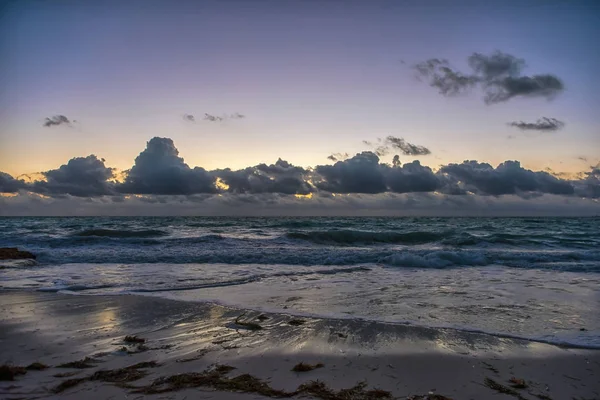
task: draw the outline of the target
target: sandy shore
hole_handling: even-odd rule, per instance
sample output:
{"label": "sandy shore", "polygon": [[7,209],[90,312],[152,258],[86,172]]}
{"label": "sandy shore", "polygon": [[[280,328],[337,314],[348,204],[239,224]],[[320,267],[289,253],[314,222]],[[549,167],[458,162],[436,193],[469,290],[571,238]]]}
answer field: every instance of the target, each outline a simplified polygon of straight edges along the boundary
{"label": "sandy shore", "polygon": [[[289,396],[331,399],[424,398],[461,400],[480,399],[600,399],[600,351],[556,347],[546,344],[452,330],[423,328],[348,320],[315,319],[239,310],[215,305],[187,303],[142,296],[78,296],[31,292],[5,292],[0,294],[0,363],[19,367],[38,362],[50,366],[43,370],[29,370],[10,381],[0,381],[0,398],[137,399],[246,399]],[[312,371],[296,372],[291,370],[300,362],[320,366]],[[87,358],[91,358],[77,367],[59,368],[63,364]],[[511,377],[524,380],[525,388],[511,388]],[[145,339],[145,343],[125,343],[126,335]]]}

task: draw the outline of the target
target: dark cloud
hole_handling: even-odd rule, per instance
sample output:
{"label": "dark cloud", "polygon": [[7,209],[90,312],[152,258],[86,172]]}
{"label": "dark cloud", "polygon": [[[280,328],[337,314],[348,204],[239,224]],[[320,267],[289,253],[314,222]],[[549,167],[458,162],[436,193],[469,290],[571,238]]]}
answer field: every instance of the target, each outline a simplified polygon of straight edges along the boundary
{"label": "dark cloud", "polygon": [[441,167],[440,172],[455,180],[457,185],[473,193],[484,195],[493,195],[518,194],[528,192],[534,192],[564,195],[570,195],[574,193],[574,188],[570,182],[559,179],[544,171],[535,172],[522,168],[518,161],[506,161],[495,168],[488,164],[475,161],[466,161],[461,164],[451,164]]}
{"label": "dark cloud", "polygon": [[379,157],[384,156],[395,150],[401,150],[403,155],[412,156],[422,156],[431,154],[431,151],[426,147],[409,143],[402,138],[391,136],[387,136],[385,139],[379,138],[374,142],[363,140],[364,144],[372,148],[374,153]]}
{"label": "dark cloud", "polygon": [[560,129],[564,127],[565,123],[561,121],[554,118],[543,117],[535,122],[531,123],[521,121],[517,122],[511,122],[507,125],[523,130],[551,131],[555,131]]}
{"label": "dark cloud", "polygon": [[573,185],[575,186],[575,190],[577,195],[583,197],[593,198],[595,199],[600,198],[600,163],[595,166],[591,167],[590,171],[585,173],[583,179],[573,181]]}
{"label": "dark cloud", "polygon": [[223,117],[221,117],[205,113],[204,120],[212,122],[219,122],[223,121]]}
{"label": "dark cloud", "polygon": [[334,153],[327,157],[327,159],[328,159],[335,162],[338,161],[342,161],[350,157],[348,153]]}
{"label": "dark cloud", "polygon": [[43,125],[43,127],[49,127],[63,125],[69,125],[69,126],[73,123],[66,116],[62,115],[56,115],[49,118],[45,118]]}
{"label": "dark cloud", "polygon": [[544,97],[548,99],[552,99],[557,95],[564,90],[564,85],[560,79],[552,75],[537,75],[529,77],[527,76],[519,77],[509,77],[487,83],[484,100],[486,104],[490,104],[508,101],[512,98],[519,96],[526,97]]}
{"label": "dark cloud", "polygon": [[388,144],[395,149],[401,150],[404,155],[411,156],[428,155],[432,152],[427,148],[423,146],[412,144],[407,142],[402,138],[388,136],[385,141]]}
{"label": "dark cloud", "polygon": [[204,118],[203,119],[210,122],[221,122],[230,119],[242,119],[246,117],[245,115],[236,112],[232,114],[228,115],[219,116],[207,113],[204,114]]}
{"label": "dark cloud", "polygon": [[26,183],[22,180],[16,179],[11,176],[11,175],[0,171],[0,193],[15,193],[22,189],[27,187]]}
{"label": "dark cloud", "polygon": [[195,122],[195,118],[194,115],[188,114],[184,114],[183,117],[184,120],[190,122]]}
{"label": "dark cloud", "polygon": [[508,54],[496,51],[489,56],[484,55],[480,53],[473,53],[468,59],[468,64],[473,70],[476,76],[483,80],[485,82],[489,82],[499,78],[514,77],[519,76],[522,70],[525,66],[525,61]]}
{"label": "dark cloud", "polygon": [[[0,192],[35,193],[55,198],[76,197],[117,199],[113,202],[126,201],[130,194],[141,195],[145,202],[168,204],[170,196],[194,196],[193,201],[198,203],[215,194],[243,196],[243,202],[251,202],[266,194],[293,195],[314,194],[311,198],[333,196],[337,194],[356,194],[347,202],[354,201],[363,194],[408,193],[436,192],[436,195],[455,196],[474,194],[489,197],[509,195],[529,199],[545,195],[594,198],[600,197],[600,165],[594,166],[574,179],[572,175],[559,174],[552,171],[533,171],[523,168],[518,161],[506,161],[496,167],[475,161],[444,165],[436,172],[418,161],[402,164],[399,155],[394,156],[391,164],[383,163],[375,152],[366,151],[344,160],[338,160],[332,165],[318,165],[314,169],[299,167],[279,158],[274,164],[260,164],[238,170],[224,169],[208,171],[198,167],[192,169],[185,163],[171,139],[155,137],[148,142],[145,150],[140,153],[122,183],[116,182],[114,169],[106,166],[104,160],[93,155],[74,158],[59,168],[41,173],[44,178],[29,183],[0,172]],[[380,138],[380,146],[398,142]]]}
{"label": "dark cloud", "polygon": [[434,58],[414,65],[419,77],[425,79],[431,87],[438,89],[439,93],[445,96],[451,96],[466,92],[479,85],[484,94],[483,100],[487,104],[493,104],[507,101],[515,97],[543,97],[550,100],[564,90],[564,84],[558,77],[548,74],[525,76],[521,75],[522,70],[525,66],[525,61],[508,54],[497,51],[488,56],[478,53],[472,54],[467,60],[472,72],[466,74],[452,68],[446,60]]}
{"label": "dark cloud", "polygon": [[42,173],[45,177],[47,181],[35,181],[31,186],[31,191],[50,196],[54,196],[69,195],[79,197],[93,197],[114,194],[114,183],[108,181],[114,176],[114,172],[113,168],[106,167],[104,163],[105,159],[100,159],[93,155],[85,157],[77,157],[72,159],[57,169],[47,171]]}
{"label": "dark cloud", "polygon": [[140,194],[173,195],[188,195],[198,193],[215,193],[214,178],[205,169],[197,167],[190,168],[179,155],[179,152],[170,138],[153,137],[147,144],[146,149],[139,154],[135,161],[134,166],[130,169],[124,182],[117,187],[121,193]]}
{"label": "dark cloud", "polygon": [[378,193],[385,192],[387,188],[385,182],[378,156],[372,152],[362,152],[347,160],[337,162],[333,165],[320,165],[315,168],[316,172],[322,179],[315,183],[317,187],[321,190],[338,193]]}
{"label": "dark cloud", "polygon": [[393,167],[383,167],[386,185],[389,191],[397,193],[426,192],[432,192],[441,188],[441,181],[433,172],[430,167],[422,166],[418,160],[400,166],[399,159],[394,158],[396,162]]}
{"label": "dark cloud", "polygon": [[582,161],[584,162],[588,162],[588,159],[586,157],[580,156],[578,157],[577,158],[577,159]]}
{"label": "dark cloud", "polygon": [[480,82],[478,77],[465,75],[451,68],[447,60],[434,58],[414,65],[420,77],[427,79],[430,86],[438,89],[439,93],[445,96],[453,96],[467,92]]}
{"label": "dark cloud", "polygon": [[276,163],[271,165],[261,164],[243,169],[234,171],[230,169],[217,170],[210,173],[217,177],[227,186],[226,191],[232,193],[270,193],[299,194],[306,195],[314,190],[307,181],[308,171],[300,167],[295,166],[284,160],[278,159]]}

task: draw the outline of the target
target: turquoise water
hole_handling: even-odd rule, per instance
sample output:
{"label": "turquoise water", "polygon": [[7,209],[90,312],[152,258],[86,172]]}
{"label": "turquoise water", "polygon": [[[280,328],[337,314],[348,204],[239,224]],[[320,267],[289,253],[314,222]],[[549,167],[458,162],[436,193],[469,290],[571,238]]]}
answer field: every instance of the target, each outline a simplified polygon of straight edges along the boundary
{"label": "turquoise water", "polygon": [[274,311],[348,318],[359,318],[434,326],[445,326],[589,346],[600,346],[600,218],[177,218],[153,218],[0,218],[0,246],[25,248],[38,256],[37,262],[4,262],[0,275],[0,286],[4,289],[59,291],[81,294],[135,293],[194,301],[210,301]]}

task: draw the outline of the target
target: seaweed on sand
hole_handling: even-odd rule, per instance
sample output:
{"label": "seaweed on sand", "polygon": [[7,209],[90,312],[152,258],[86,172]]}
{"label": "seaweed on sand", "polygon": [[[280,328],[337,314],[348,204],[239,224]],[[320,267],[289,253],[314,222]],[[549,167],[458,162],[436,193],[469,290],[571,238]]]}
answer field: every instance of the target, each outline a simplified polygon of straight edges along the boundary
{"label": "seaweed on sand", "polygon": [[301,319],[293,319],[289,321],[288,324],[294,326],[299,326],[305,324],[306,321]]}
{"label": "seaweed on sand", "polygon": [[517,378],[515,377],[511,377],[509,381],[510,382],[512,387],[514,388],[521,389],[527,388],[528,386],[524,379]]}
{"label": "seaweed on sand", "polygon": [[362,382],[351,388],[338,391],[333,390],[320,381],[311,381],[300,386],[294,391],[290,392],[273,388],[267,383],[249,374],[244,374],[231,378],[224,376],[233,367],[225,366],[202,372],[183,373],[171,376],[158,378],[148,385],[135,388],[134,393],[151,394],[165,393],[189,388],[202,387],[210,388],[221,391],[249,393],[257,394],[271,398],[288,398],[298,395],[307,395],[324,400],[365,400],[392,399],[391,393],[380,389],[365,390],[366,383]]}
{"label": "seaweed on sand", "polygon": [[239,320],[247,313],[242,314],[236,318],[235,323],[235,324],[243,327],[249,330],[263,330],[262,326],[256,323],[243,321]]}
{"label": "seaweed on sand", "polygon": [[55,393],[60,393],[81,383],[87,380],[88,378],[83,377],[85,378],[76,378],[65,380],[55,387],[51,390]]}
{"label": "seaweed on sand", "polygon": [[27,370],[23,367],[6,364],[0,366],[0,381],[13,381],[16,376],[26,374]]}
{"label": "seaweed on sand", "polygon": [[311,381],[298,387],[298,389],[292,394],[306,394],[325,400],[365,400],[388,399],[393,398],[390,392],[379,389],[365,390],[367,385],[366,382],[361,382],[349,389],[342,389],[337,392],[330,388],[320,381]]}
{"label": "seaweed on sand", "polygon": [[98,380],[106,382],[120,383],[131,382],[142,378],[148,374],[144,371],[140,371],[140,369],[157,367],[159,364],[153,360],[149,362],[142,362],[126,367],[113,370],[105,370],[97,371],[88,378],[93,381]]}
{"label": "seaweed on sand", "polygon": [[91,368],[95,366],[92,363],[98,362],[98,360],[89,357],[85,357],[84,359],[76,361],[61,364],[56,366],[58,368],[76,368],[78,369]]}
{"label": "seaweed on sand", "polygon": [[146,339],[133,335],[128,335],[124,337],[124,342],[128,343],[132,343],[141,344],[146,342]]}
{"label": "seaweed on sand", "polygon": [[501,393],[505,394],[510,395],[519,399],[520,400],[526,400],[520,393],[513,389],[509,387],[502,385],[495,381],[487,377],[484,380],[484,382],[485,386],[498,392]]}
{"label": "seaweed on sand", "polygon": [[442,395],[436,394],[430,394],[426,395],[417,395],[408,397],[407,400],[453,400],[450,398]]}
{"label": "seaweed on sand", "polygon": [[297,364],[292,368],[292,371],[297,372],[304,372],[311,371],[318,368],[323,368],[325,364],[321,363],[318,363],[313,365],[311,364],[301,362]]}
{"label": "seaweed on sand", "polygon": [[49,368],[49,366],[39,362],[35,362],[25,367],[28,370],[44,370],[48,368]]}
{"label": "seaweed on sand", "polygon": [[91,375],[86,377],[69,379],[62,382],[53,389],[53,393],[60,393],[85,381],[100,381],[121,384],[138,380],[146,376],[147,372],[139,370],[146,368],[153,368],[161,365],[154,361],[150,361],[148,362],[142,362],[123,368],[112,370],[104,370],[98,371]]}

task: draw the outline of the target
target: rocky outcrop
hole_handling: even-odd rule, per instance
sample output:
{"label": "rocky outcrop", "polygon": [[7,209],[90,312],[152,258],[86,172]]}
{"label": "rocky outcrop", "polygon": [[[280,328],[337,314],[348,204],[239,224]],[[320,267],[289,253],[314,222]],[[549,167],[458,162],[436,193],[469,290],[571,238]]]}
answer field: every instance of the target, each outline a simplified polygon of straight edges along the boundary
{"label": "rocky outcrop", "polygon": [[36,257],[35,255],[27,251],[21,251],[16,248],[0,248],[0,260],[23,259],[35,259]]}

